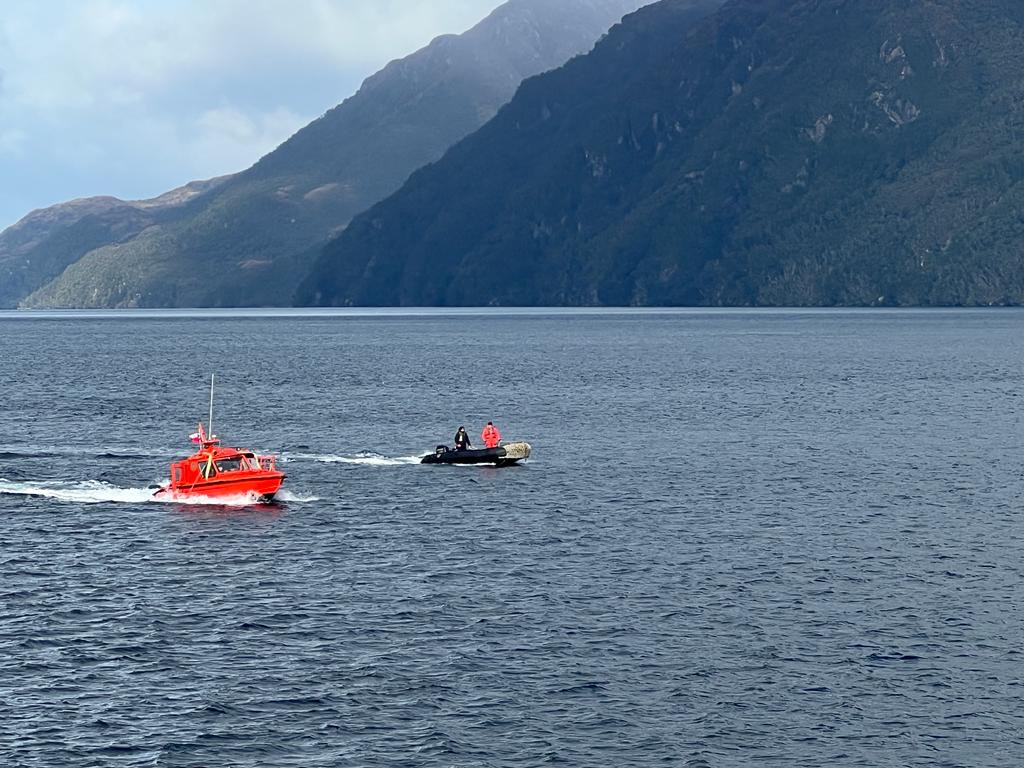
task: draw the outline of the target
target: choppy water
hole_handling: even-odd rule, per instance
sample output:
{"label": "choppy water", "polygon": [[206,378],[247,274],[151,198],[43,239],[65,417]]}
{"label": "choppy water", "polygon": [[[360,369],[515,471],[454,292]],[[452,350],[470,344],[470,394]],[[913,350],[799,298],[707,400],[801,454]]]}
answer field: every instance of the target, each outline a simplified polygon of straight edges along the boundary
{"label": "choppy water", "polygon": [[[1024,312],[565,313],[327,316],[0,316],[0,751],[3,766],[747,766],[1019,766],[1024,760],[1022,541],[1024,510]],[[262,509],[152,503],[149,494],[206,410],[206,375],[218,372],[216,431],[231,442],[282,454],[289,477],[282,503]],[[414,461],[465,423],[475,437],[487,418],[536,449],[528,465],[506,470],[419,466]]]}

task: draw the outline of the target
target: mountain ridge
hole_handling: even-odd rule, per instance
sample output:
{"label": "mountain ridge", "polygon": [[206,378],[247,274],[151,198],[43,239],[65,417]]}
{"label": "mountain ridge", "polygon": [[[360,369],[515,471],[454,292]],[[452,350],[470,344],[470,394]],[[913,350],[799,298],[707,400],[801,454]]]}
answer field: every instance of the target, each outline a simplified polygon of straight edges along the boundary
{"label": "mountain ridge", "polygon": [[439,158],[450,145],[482,125],[512,95],[522,76],[556,66],[589,47],[623,11],[640,5],[646,0],[567,0],[554,6],[540,0],[513,0],[495,9],[488,17],[461,35],[442,35],[426,47],[368,77],[358,92],[295,134],[248,169],[226,179],[182,216],[152,223],[131,236],[101,244],[67,265],[61,274],[21,299],[22,306],[241,306],[286,304],[320,246],[344,227],[354,215],[399,187],[412,170]]}
{"label": "mountain ridge", "polygon": [[1011,73],[1024,71],[1024,6],[1004,0],[859,0],[733,0],[695,23],[683,17],[695,7],[685,0],[663,0],[629,16],[586,56],[526,82],[492,122],[412,177],[400,191],[366,212],[325,248],[296,297],[301,304],[823,305],[1014,304],[1024,302],[1024,234],[1017,211],[1024,209],[1019,89]]}

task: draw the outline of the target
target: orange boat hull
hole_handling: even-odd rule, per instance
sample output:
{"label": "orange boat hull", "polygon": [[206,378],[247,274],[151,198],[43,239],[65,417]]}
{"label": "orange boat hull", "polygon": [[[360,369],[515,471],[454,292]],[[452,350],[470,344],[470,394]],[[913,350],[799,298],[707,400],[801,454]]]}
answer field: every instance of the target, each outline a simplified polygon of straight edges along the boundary
{"label": "orange boat hull", "polygon": [[262,473],[248,477],[240,476],[228,478],[221,477],[187,484],[165,486],[158,491],[156,495],[172,497],[177,500],[186,500],[190,498],[207,500],[212,499],[230,499],[246,496],[253,496],[263,500],[271,500],[279,490],[285,478],[284,473]]}
{"label": "orange boat hull", "polygon": [[[271,501],[285,480],[285,474],[277,469],[277,458],[272,455],[259,455],[250,450],[222,446],[216,435],[206,433],[201,422],[197,432],[189,438],[200,446],[197,452],[186,458],[170,464],[170,481],[154,493],[156,497],[187,502],[191,500],[202,502],[224,500],[224,504],[236,504],[241,500]],[[211,382],[211,418],[212,414],[212,386]]]}
{"label": "orange boat hull", "polygon": [[156,497],[185,501],[205,501],[222,499],[229,504],[244,498],[253,498],[263,501],[271,500],[279,490],[286,475],[277,469],[274,455],[258,455],[250,450],[222,446],[214,435],[207,436],[201,423],[192,440],[201,444],[200,450],[185,459],[170,464],[170,481],[155,493]]}

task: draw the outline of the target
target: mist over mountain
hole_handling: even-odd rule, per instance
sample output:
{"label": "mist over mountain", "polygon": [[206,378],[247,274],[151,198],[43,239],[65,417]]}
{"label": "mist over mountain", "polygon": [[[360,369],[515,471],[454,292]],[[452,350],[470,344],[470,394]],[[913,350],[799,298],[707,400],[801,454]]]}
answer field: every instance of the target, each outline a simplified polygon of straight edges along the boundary
{"label": "mist over mountain", "polygon": [[81,220],[68,207],[60,220],[49,214],[33,214],[36,221],[51,221],[51,228],[37,227],[35,240],[14,249],[4,244],[11,230],[24,229],[25,220],[0,235],[0,264],[9,280],[0,296],[4,305],[93,307],[146,306],[241,306],[286,304],[322,245],[347,225],[353,216],[397,189],[412,171],[441,157],[447,148],[485,123],[514,93],[522,79],[558,66],[587,49],[621,16],[643,4],[643,0],[510,0],[465,34],[440,37],[421,51],[391,64],[365,81],[359,92],[298,133],[246,171],[227,178],[170,215],[156,216],[110,200],[98,222],[95,211],[77,206]]}
{"label": "mist over mountain", "polygon": [[627,17],[589,55],[527,82],[494,120],[450,150],[443,160],[416,173],[400,191],[359,217],[323,252],[297,295],[301,302],[330,305],[844,305],[1016,304],[1024,301],[1024,80],[1024,3],[1006,0],[732,0],[724,6],[693,0],[663,0]]}

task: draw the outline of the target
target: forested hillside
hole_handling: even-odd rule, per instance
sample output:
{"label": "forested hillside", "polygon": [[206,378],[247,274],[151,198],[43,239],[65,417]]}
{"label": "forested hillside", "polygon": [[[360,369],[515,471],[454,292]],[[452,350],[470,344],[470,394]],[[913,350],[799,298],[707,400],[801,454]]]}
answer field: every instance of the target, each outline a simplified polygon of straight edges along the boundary
{"label": "forested hillside", "polygon": [[589,55],[527,82],[494,121],[449,151],[443,160],[415,174],[399,192],[361,216],[325,249],[297,297],[312,304],[488,305],[849,305],[1018,304],[1024,299],[1024,3],[1004,0],[733,0],[709,17],[715,3],[663,0],[628,17]]}

